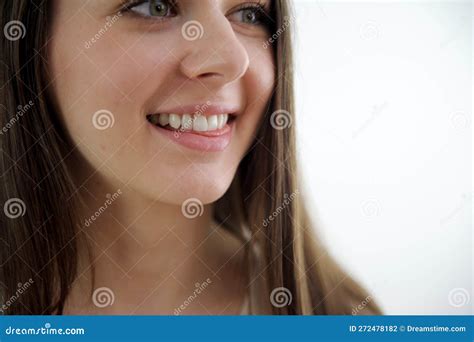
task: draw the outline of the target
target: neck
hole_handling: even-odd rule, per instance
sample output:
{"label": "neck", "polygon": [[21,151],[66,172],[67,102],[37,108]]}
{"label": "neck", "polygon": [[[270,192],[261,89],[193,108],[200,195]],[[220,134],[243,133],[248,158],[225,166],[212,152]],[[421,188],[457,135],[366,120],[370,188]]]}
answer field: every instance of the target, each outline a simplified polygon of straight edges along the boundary
{"label": "neck", "polygon": [[129,188],[123,189],[106,186],[90,180],[94,185],[81,187],[81,194],[85,205],[81,212],[83,219],[83,229],[93,256],[97,259],[96,264],[100,265],[102,258],[97,257],[104,255],[121,270],[124,276],[132,276],[137,273],[151,272],[164,274],[179,267],[181,262],[191,255],[198,252],[199,248],[211,233],[212,217],[212,206],[203,206],[202,215],[190,219],[184,215],[181,205],[169,204],[160,201],[146,198]]}
{"label": "neck", "polygon": [[[184,215],[181,204],[171,204],[158,200],[148,198],[130,188],[108,184],[96,174],[85,182],[77,182],[82,185],[79,190],[83,203],[79,212],[82,224],[82,233],[79,242],[79,261],[78,276],[73,286],[69,308],[71,312],[87,314],[98,308],[84,302],[90,296],[84,297],[84,293],[89,293],[100,287],[112,288],[117,300],[107,313],[171,314],[195,289],[196,284],[212,281],[212,290],[200,296],[200,303],[207,303],[206,307],[218,311],[223,299],[242,295],[242,274],[243,249],[239,240],[214,224],[212,218],[213,205],[203,205],[202,214],[194,218]],[[233,305],[240,305],[240,298],[233,300],[229,310],[238,311]],[[200,312],[199,307],[186,310],[203,314],[207,312]]]}

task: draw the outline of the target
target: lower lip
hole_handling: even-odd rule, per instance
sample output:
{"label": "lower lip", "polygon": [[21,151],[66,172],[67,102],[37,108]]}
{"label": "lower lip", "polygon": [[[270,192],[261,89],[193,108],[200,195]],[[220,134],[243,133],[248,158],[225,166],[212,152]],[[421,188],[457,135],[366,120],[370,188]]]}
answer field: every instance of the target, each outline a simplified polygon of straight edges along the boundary
{"label": "lower lip", "polygon": [[206,152],[219,152],[225,150],[231,141],[233,130],[233,122],[227,124],[222,129],[206,132],[188,132],[177,130],[171,130],[149,123],[155,130],[178,144],[191,149]]}

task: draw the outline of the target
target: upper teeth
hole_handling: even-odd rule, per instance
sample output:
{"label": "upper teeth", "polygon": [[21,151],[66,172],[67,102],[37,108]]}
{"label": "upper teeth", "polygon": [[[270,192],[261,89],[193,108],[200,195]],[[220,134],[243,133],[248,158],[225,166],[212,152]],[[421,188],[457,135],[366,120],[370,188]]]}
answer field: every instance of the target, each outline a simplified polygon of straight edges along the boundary
{"label": "upper teeth", "polygon": [[210,131],[214,130],[221,129],[225,126],[229,118],[229,114],[223,114],[207,116],[202,115],[186,114],[181,115],[175,114],[154,114],[149,117],[149,121],[154,124],[158,124],[162,126],[170,125],[172,128],[177,129],[188,130],[188,131],[192,130],[200,132]]}

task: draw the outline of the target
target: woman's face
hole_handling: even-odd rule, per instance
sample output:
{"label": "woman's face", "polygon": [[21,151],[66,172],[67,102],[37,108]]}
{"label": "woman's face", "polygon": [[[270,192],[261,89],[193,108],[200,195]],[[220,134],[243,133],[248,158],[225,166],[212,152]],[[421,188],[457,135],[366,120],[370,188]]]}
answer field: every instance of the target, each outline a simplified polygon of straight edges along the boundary
{"label": "woman's face", "polygon": [[115,186],[128,187],[150,198],[173,204],[180,204],[187,198],[194,197],[205,203],[213,202],[224,194],[231,182],[239,164],[253,140],[274,88],[275,77],[272,50],[263,46],[269,35],[267,24],[268,15],[260,10],[270,8],[270,1],[214,0],[142,1],[104,0],[55,0],[51,39],[49,49],[54,95],[57,100],[62,121],[81,155],[98,174]]}

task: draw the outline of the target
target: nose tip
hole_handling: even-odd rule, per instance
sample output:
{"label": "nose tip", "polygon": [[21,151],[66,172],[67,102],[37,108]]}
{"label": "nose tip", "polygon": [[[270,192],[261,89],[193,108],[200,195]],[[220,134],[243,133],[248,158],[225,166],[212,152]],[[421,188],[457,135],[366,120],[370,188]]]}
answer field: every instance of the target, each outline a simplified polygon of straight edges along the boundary
{"label": "nose tip", "polygon": [[181,71],[187,78],[212,83],[216,85],[223,85],[234,81],[242,77],[248,69],[249,65],[249,57],[247,51],[235,35],[229,24],[223,29],[216,28],[212,31],[217,33],[189,43],[192,44],[191,51],[181,62]]}
{"label": "nose tip", "polygon": [[205,54],[200,57],[195,54],[182,62],[181,70],[189,79],[196,79],[205,82],[209,81],[215,83],[221,82],[224,83],[229,83],[242,77],[246,72],[249,65],[249,60],[247,55],[238,56],[234,54],[225,53],[216,51],[210,56]]}

